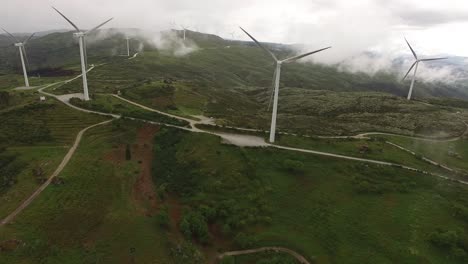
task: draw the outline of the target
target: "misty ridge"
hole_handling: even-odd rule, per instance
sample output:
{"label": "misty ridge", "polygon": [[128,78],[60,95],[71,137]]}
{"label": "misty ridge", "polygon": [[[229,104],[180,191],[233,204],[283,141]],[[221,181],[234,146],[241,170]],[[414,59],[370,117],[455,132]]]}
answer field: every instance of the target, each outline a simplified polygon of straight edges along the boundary
{"label": "misty ridge", "polygon": [[[325,65],[335,67],[342,72],[355,73],[362,73],[372,76],[378,73],[383,73],[395,75],[397,79],[402,78],[413,61],[413,57],[403,51],[406,47],[402,38],[401,49],[391,49],[386,52],[382,50],[373,50],[371,49],[366,51],[352,50],[345,52],[337,49],[342,49],[343,47],[334,47],[328,52],[321,53],[298,61],[300,63],[316,63]],[[118,35],[131,38],[138,41],[137,47],[133,48],[138,52],[143,52],[145,44],[152,49],[157,49],[164,53],[179,57],[188,55],[201,49],[197,44],[189,38],[182,40],[183,30],[178,30],[152,31],[137,29],[103,29],[94,34],[89,36],[87,40],[90,46],[94,43],[103,40],[114,37]],[[453,84],[468,79],[468,72],[465,70],[468,65],[468,58],[460,57],[452,57],[448,56],[448,59],[443,61],[421,63],[418,75],[418,80],[426,82],[442,82],[448,84]],[[272,49],[280,52],[285,51],[292,54],[300,54],[317,48],[319,45],[294,44],[294,45],[275,43],[267,43]],[[246,42],[226,37],[226,41]],[[340,59],[336,53],[344,55]],[[435,56],[444,56],[445,54],[435,54]],[[423,53],[422,58],[429,56]],[[113,54],[117,55],[117,49]],[[196,32],[188,30],[186,32]],[[199,32],[195,33],[204,34]]]}
{"label": "misty ridge", "polygon": [[[187,38],[183,41],[183,30],[170,29],[166,30],[155,30],[111,28],[99,30],[86,38],[89,49],[95,46],[107,47],[112,46],[106,53],[111,56],[119,56],[124,54],[124,39],[130,37],[131,51],[141,53],[146,49],[151,50],[155,49],[167,55],[179,57],[187,56],[202,49],[189,35],[193,34],[211,36],[218,39],[226,47],[232,44],[254,45],[252,41],[236,40],[242,33],[241,31],[224,38],[195,31],[187,30]],[[372,77],[380,73],[392,75],[399,82],[415,59],[409,54],[402,37],[399,47],[390,42],[385,48],[363,50],[354,46],[349,48],[345,45],[335,45],[327,52],[319,53],[298,61],[298,63],[316,63],[336,68],[338,71],[355,74],[365,74]],[[418,81],[440,83],[457,86],[459,88],[465,88],[464,81],[468,79],[468,73],[465,68],[468,64],[468,58],[448,56],[448,60],[421,63],[417,78]],[[272,49],[274,53],[293,55],[299,54],[316,49],[327,43],[323,42],[310,44],[293,44],[267,43],[258,40]],[[49,34],[70,34],[69,41],[78,46],[78,40],[71,35],[72,31],[58,30],[51,30],[46,32],[39,32],[34,40],[45,37]],[[420,57],[432,56],[441,54],[430,54],[420,53]],[[101,41],[113,41],[109,44],[103,45]],[[27,33],[21,33],[17,36],[27,36]],[[263,52],[259,48],[258,53]],[[0,39],[5,35],[0,35]]]}

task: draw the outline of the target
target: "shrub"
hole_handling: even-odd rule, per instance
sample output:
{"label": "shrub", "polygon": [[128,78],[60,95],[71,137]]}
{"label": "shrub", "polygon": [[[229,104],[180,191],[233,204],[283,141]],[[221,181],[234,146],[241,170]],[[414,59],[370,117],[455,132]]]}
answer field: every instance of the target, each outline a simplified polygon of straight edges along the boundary
{"label": "shrub", "polygon": [[183,234],[188,238],[194,237],[198,239],[201,243],[208,243],[209,241],[208,224],[207,226],[206,220],[203,215],[196,211],[190,211],[184,214],[181,221],[180,228]]}
{"label": "shrub", "polygon": [[239,248],[244,249],[250,248],[254,247],[257,243],[258,242],[256,237],[252,235],[246,234],[242,232],[241,232],[237,234],[234,239],[234,242]]}
{"label": "shrub", "polygon": [[197,248],[191,243],[183,243],[176,246],[171,250],[171,254],[176,264],[201,264],[205,263],[203,256]]}
{"label": "shrub", "polygon": [[163,206],[160,210],[158,214],[156,216],[156,220],[159,226],[164,228],[168,228],[170,223],[169,217],[169,213],[168,208],[167,206]]}
{"label": "shrub", "polygon": [[283,169],[284,169],[291,172],[303,172],[304,166],[304,165],[302,162],[294,160],[287,159],[283,161],[282,165]]}

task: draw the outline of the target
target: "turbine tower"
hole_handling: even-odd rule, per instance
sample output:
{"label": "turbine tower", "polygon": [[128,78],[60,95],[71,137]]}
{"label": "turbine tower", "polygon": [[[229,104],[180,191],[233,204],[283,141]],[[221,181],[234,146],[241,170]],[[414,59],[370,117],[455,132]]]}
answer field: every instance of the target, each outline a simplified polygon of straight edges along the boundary
{"label": "turbine tower", "polygon": [[275,56],[273,52],[272,52],[262,45],[251,35],[241,27],[239,28],[246,34],[261,48],[272,57],[276,64],[276,68],[274,74],[273,80],[275,84],[274,87],[274,94],[273,105],[271,125],[269,141],[274,144],[275,138],[276,127],[277,111],[278,105],[279,85],[280,81],[281,67],[283,63],[290,63],[298,60],[305,57],[322,51],[332,47],[328,47],[314,51],[284,59],[280,60]]}
{"label": "turbine tower", "polygon": [[28,38],[22,42],[20,41],[14,36],[10,33],[4,29],[2,28],[3,31],[9,35],[15,46],[19,48],[19,52],[22,66],[25,83],[26,88],[27,87],[31,86],[29,84],[28,75],[26,65],[27,63],[29,68],[29,64],[26,52],[25,46],[30,39],[36,34],[34,33]]}
{"label": "turbine tower", "polygon": [[126,37],[127,49],[127,56],[130,57],[130,49],[129,42],[130,38],[128,37]]}
{"label": "turbine tower", "polygon": [[86,101],[90,100],[89,96],[87,80],[87,68],[88,64],[87,63],[86,42],[85,37],[89,34],[95,31],[113,19],[114,18],[111,18],[102,23],[88,31],[83,31],[79,29],[76,25],[63,14],[58,10],[54,7],[51,7],[60,15],[70,24],[76,29],[76,31],[73,35],[79,39],[80,54],[82,73],[83,84],[84,96],[84,100]]}
{"label": "turbine tower", "polygon": [[417,71],[419,63],[419,62],[430,61],[441,60],[446,59],[448,58],[435,58],[419,59],[414,50],[406,38],[405,39],[405,40],[413,55],[415,59],[415,61],[409,69],[405,76],[404,77],[403,79],[404,81],[414,67],[414,72],[411,83],[408,95],[407,96],[407,100],[411,100],[411,98],[415,81]]}

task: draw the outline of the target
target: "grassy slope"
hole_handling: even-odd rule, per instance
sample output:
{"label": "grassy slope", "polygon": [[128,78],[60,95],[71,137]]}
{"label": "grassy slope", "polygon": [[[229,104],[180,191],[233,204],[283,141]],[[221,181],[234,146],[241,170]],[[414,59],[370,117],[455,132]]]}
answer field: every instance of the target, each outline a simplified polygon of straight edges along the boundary
{"label": "grassy slope", "polygon": [[419,154],[427,157],[450,167],[458,168],[463,170],[468,171],[468,143],[467,139],[449,142],[430,142],[406,138],[394,137],[387,137],[390,141],[405,147]]}
{"label": "grassy slope", "polygon": [[188,122],[163,115],[158,113],[145,110],[121,100],[110,95],[94,95],[91,101],[86,102],[79,100],[72,100],[71,103],[75,104],[80,107],[87,109],[108,113],[117,114],[127,117],[137,118],[152,121],[181,126],[189,126]]}
{"label": "grassy slope", "polygon": [[0,120],[3,124],[0,130],[0,136],[3,140],[2,143],[8,143],[8,145],[35,144],[49,144],[52,142],[56,144],[71,144],[79,131],[88,126],[99,122],[105,120],[102,116],[87,114],[79,111],[73,110],[59,102],[50,99],[45,103],[34,103],[18,108],[0,114]]}
{"label": "grassy slope", "polygon": [[[117,166],[104,158],[116,144],[131,143],[135,132],[135,127],[121,122],[120,129],[112,124],[90,130],[83,139],[82,144],[68,166],[64,170],[61,176],[65,181],[65,185],[57,186],[51,185],[39,198],[16,219],[14,224],[0,229],[0,240],[16,238],[27,243],[12,253],[0,254],[0,262],[5,263],[129,263],[133,255],[135,263],[171,263],[167,251],[167,241],[153,219],[143,215],[138,211],[131,197],[132,187],[136,178],[135,170],[139,170],[136,162],[127,162]],[[135,252],[132,256],[131,248],[135,248]]]}
{"label": "grassy slope", "polygon": [[[219,47],[211,49],[202,49],[184,57],[179,57],[157,52],[146,52],[132,61],[121,59],[117,62],[99,67],[90,73],[90,90],[95,93],[105,93],[121,91],[126,97],[157,109],[183,115],[196,114],[217,117],[220,124],[225,124],[266,129],[269,127],[270,113],[267,109],[270,96],[271,72],[269,65],[268,58],[254,48],[246,47],[233,47],[229,49]],[[313,64],[293,64],[286,67],[280,94],[278,125],[280,129],[310,134],[351,134],[363,131],[376,131],[446,137],[459,135],[465,127],[457,115],[458,109],[447,107],[438,107],[415,101],[409,102],[403,98],[383,93],[369,92],[359,83],[368,80],[363,76],[333,72],[333,69]],[[57,89],[55,93],[79,92],[81,88],[77,83],[70,83]],[[165,84],[162,80],[170,80],[171,84]],[[331,75],[338,79],[328,79]]]}
{"label": "grassy slope", "polygon": [[39,186],[38,181],[31,171],[35,168],[42,168],[44,175],[41,177],[47,177],[51,175],[63,158],[74,141],[79,131],[88,126],[106,120],[103,117],[94,115],[85,114],[65,106],[58,102],[50,100],[46,103],[41,104],[35,103],[28,103],[28,97],[25,100],[26,105],[11,109],[0,113],[0,120],[3,124],[0,128],[1,145],[6,148],[6,153],[17,155],[22,163],[26,164],[15,178],[17,182],[3,193],[0,193],[0,218],[4,217],[14,209],[31,194]]}
{"label": "grassy slope", "polygon": [[[316,257],[318,263],[445,263],[463,263],[463,260],[450,257],[450,250],[437,249],[428,241],[431,233],[440,228],[451,230],[466,229],[468,223],[455,216],[453,204],[467,205],[466,188],[431,177],[394,168],[374,166],[298,153],[265,149],[240,149],[220,144],[216,137],[194,134],[185,134],[176,146],[176,155],[180,169],[185,164],[191,164],[191,170],[184,169],[182,175],[188,175],[192,193],[187,193],[182,189],[174,188],[183,197],[182,201],[193,210],[201,210],[200,204],[218,209],[235,200],[228,217],[219,216],[209,221],[221,226],[231,223],[234,218],[240,225],[232,225],[231,232],[224,233],[223,238],[231,240],[241,231],[253,234],[259,240],[255,245],[274,245],[287,246],[304,254],[310,258]],[[286,171],[282,165],[285,160],[293,160],[303,162],[303,172]],[[362,182],[368,182],[372,188],[381,188],[379,193],[361,191]],[[256,217],[271,217],[271,224],[251,221],[249,213]],[[155,175],[161,179],[166,171],[160,168]],[[464,241],[468,239],[465,234],[461,236]]]}

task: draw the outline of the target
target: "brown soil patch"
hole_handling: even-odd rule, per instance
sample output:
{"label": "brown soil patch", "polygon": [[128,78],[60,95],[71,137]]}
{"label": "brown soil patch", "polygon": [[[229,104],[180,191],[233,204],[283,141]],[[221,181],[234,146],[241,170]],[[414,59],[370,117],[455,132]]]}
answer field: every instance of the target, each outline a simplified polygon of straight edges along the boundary
{"label": "brown soil patch", "polygon": [[387,209],[393,209],[396,205],[397,202],[396,199],[395,195],[391,194],[390,194],[386,195],[386,196],[384,200],[384,204]]}
{"label": "brown soil patch", "polygon": [[232,247],[232,243],[223,235],[221,230],[221,226],[220,226],[216,224],[210,224],[209,227],[209,231],[212,237],[212,243],[211,245],[202,247],[202,251],[207,261],[207,263],[217,263],[217,260],[219,253],[223,251]]}
{"label": "brown soil patch", "polygon": [[22,243],[20,240],[12,239],[13,240],[8,240],[0,242],[0,252],[8,252],[16,250]]}
{"label": "brown soil patch", "polygon": [[171,237],[171,239],[175,242],[181,241],[184,239],[182,233],[180,232],[179,225],[181,221],[183,208],[182,204],[179,201],[174,195],[171,194],[166,197],[165,202],[165,203],[168,207],[168,211],[170,220]]}
{"label": "brown soil patch", "polygon": [[116,165],[121,165],[125,160],[125,153],[126,145],[123,144],[118,146],[110,152],[108,153],[104,156],[104,160],[109,161]]}
{"label": "brown soil patch", "polygon": [[141,211],[148,216],[152,216],[157,209],[157,196],[154,183],[152,177],[153,144],[154,137],[160,127],[147,124],[140,128],[137,132],[137,137],[136,144],[133,145],[131,150],[132,154],[132,159],[138,162],[140,166],[140,171],[137,179],[133,187],[132,195]]}

